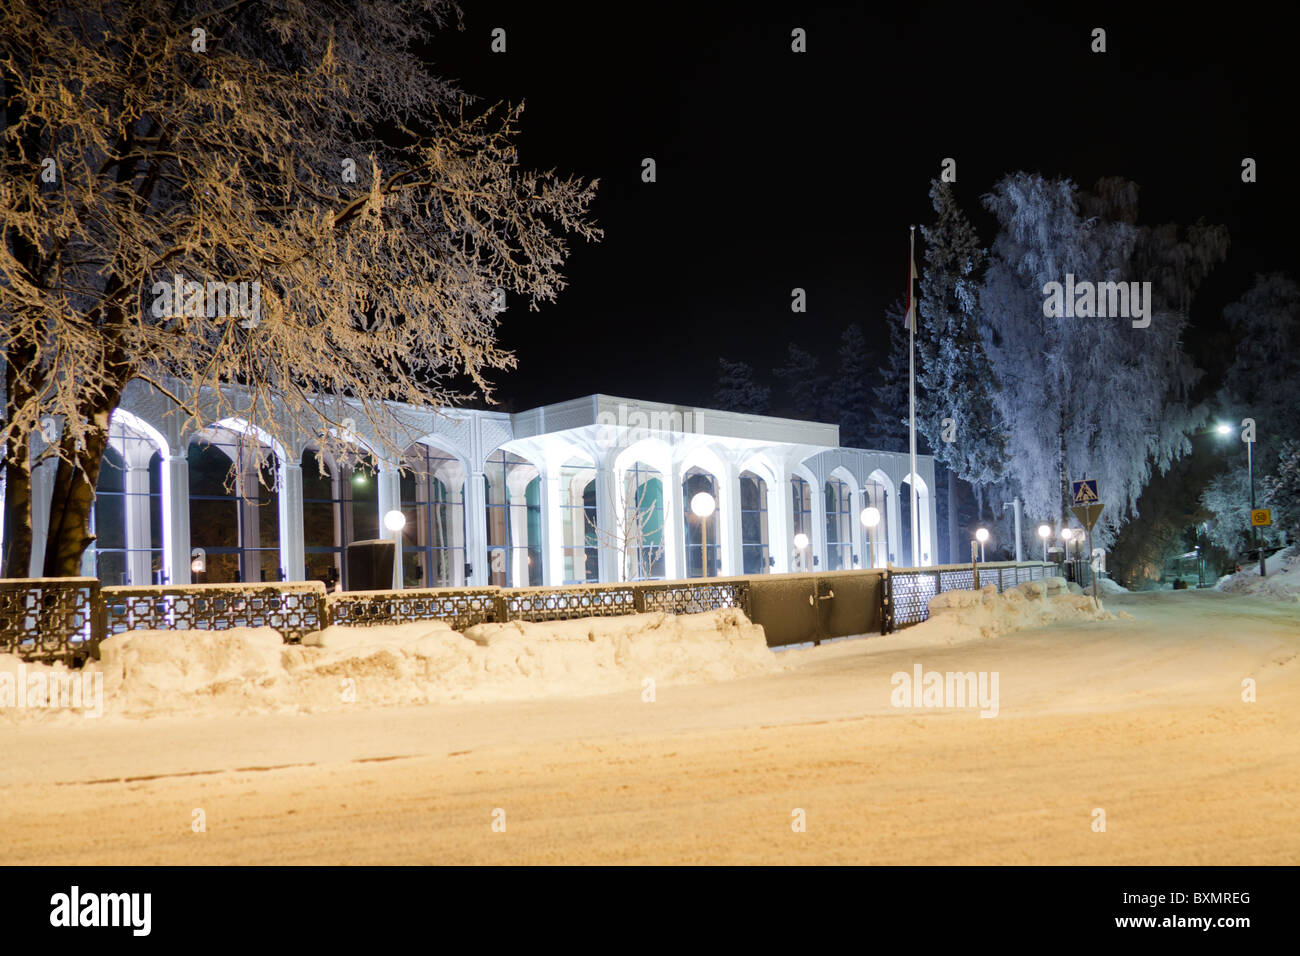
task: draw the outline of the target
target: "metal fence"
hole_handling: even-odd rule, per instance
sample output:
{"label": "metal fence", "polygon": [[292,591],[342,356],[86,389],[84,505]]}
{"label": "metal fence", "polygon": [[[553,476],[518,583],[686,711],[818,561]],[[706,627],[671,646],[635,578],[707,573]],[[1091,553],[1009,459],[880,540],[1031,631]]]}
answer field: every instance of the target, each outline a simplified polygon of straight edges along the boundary
{"label": "metal fence", "polygon": [[103,632],[99,581],[94,578],[0,579],[0,653],[15,654],[24,660],[51,663],[61,659],[70,665],[83,659],[97,648],[99,637]]}
{"label": "metal fence", "polygon": [[[975,588],[975,573],[972,565],[949,565],[918,569],[890,568],[891,613],[890,630],[927,620],[929,614],[929,601],[939,593],[952,590],[969,590]],[[979,565],[979,586],[995,585],[999,593],[1025,582],[1058,575],[1060,571],[1056,564],[1036,562],[1017,564],[1013,563],[987,563]]]}
{"label": "metal fence", "polygon": [[[974,587],[971,566],[943,566],[920,569],[908,568],[525,588],[483,587],[328,593],[320,582],[168,586],[148,588],[103,587],[93,578],[0,580],[0,653],[13,653],[26,660],[79,662],[98,654],[98,644],[108,636],[131,630],[221,630],[239,627],[272,627],[290,643],[333,624],[358,627],[440,620],[457,630],[482,623],[517,620],[533,622],[654,612],[689,614],[736,607],[764,629],[772,646],[874,632],[883,633],[927,619],[929,599],[943,591]],[[1055,565],[1028,563],[980,565],[980,583],[1003,589],[1059,572]]]}
{"label": "metal fence", "polygon": [[294,582],[274,584],[228,584],[182,585],[139,588],[125,587],[105,587],[100,591],[105,615],[105,636],[131,630],[222,630],[238,627],[270,627],[280,632],[289,641],[299,641],[303,635],[322,629],[329,622],[324,607],[325,588],[321,582]]}

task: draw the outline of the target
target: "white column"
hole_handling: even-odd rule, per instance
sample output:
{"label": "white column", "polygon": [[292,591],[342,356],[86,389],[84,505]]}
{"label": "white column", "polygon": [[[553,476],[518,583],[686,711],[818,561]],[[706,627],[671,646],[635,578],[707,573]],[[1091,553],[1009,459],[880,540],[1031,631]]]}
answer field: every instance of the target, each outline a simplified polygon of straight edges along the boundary
{"label": "white column", "polygon": [[664,545],[665,565],[665,578],[671,580],[682,579],[686,572],[684,523],[687,506],[683,500],[682,479],[682,470],[675,461],[670,467],[669,472],[663,476]]}
{"label": "white column", "polygon": [[281,460],[279,464],[278,489],[278,514],[280,561],[287,581],[305,581],[305,546],[303,504],[303,480],[301,464],[296,461]]}
{"label": "white column", "polygon": [[415,487],[415,499],[417,507],[413,510],[416,516],[413,537],[419,550],[419,587],[428,587],[431,579],[432,558],[427,557],[430,553],[429,544],[430,521],[436,516],[429,498],[430,480],[428,475],[422,472],[416,476]]}
{"label": "white column", "polygon": [[783,469],[777,469],[773,482],[767,488],[769,536],[769,552],[775,562],[770,569],[773,573],[788,573],[791,569],[791,560],[793,529],[793,505],[789,472]]}
{"label": "white column", "polygon": [[740,575],[742,568],[742,533],[740,509],[740,475],[733,469],[729,467],[725,476],[718,476],[720,499],[718,503],[718,533],[720,538],[721,552],[718,572],[720,576],[729,576]]}
{"label": "white column", "polygon": [[386,459],[379,459],[378,466],[377,506],[378,510],[378,533],[382,539],[396,541],[391,585],[392,589],[401,589],[403,584],[401,547],[401,532],[388,531],[384,517],[391,511],[400,510],[401,505],[400,490],[400,473],[398,465]]}
{"label": "white column", "polygon": [[904,494],[901,483],[893,493],[886,492],[887,499],[886,518],[888,522],[887,559],[890,563],[898,565],[906,565],[907,557],[903,549],[904,542],[902,537],[901,502]]}
{"label": "white column", "polygon": [[600,530],[597,541],[598,553],[598,580],[602,583],[611,583],[620,580],[619,566],[620,562],[620,537],[628,530],[620,525],[614,502],[612,468],[604,464],[598,464],[595,478],[597,526]]}
{"label": "white column", "polygon": [[542,474],[540,483],[542,518],[541,523],[544,582],[549,586],[560,586],[564,581],[563,542],[563,513],[560,505],[562,489],[559,473],[548,473]]}
{"label": "white column", "polygon": [[487,533],[485,487],[485,476],[482,470],[474,470],[469,473],[465,494],[466,520],[467,535],[466,560],[472,567],[469,583],[472,586],[484,586],[490,581],[487,552]]}
{"label": "white column", "polygon": [[824,571],[828,569],[828,555],[827,538],[825,480],[819,477],[816,483],[811,485],[812,529],[809,535],[812,541],[811,552],[816,558],[812,571]]}
{"label": "white column", "polygon": [[126,546],[128,550],[127,566],[129,583],[137,587],[153,585],[151,553],[150,492],[149,466],[129,463],[124,474]]}
{"label": "white column", "polygon": [[529,584],[528,559],[527,512],[526,497],[512,495],[509,503],[510,573],[509,584],[514,587],[525,587]]}
{"label": "white column", "polygon": [[164,565],[168,583],[179,585],[191,584],[191,544],[189,515],[188,460],[184,454],[170,456],[163,461],[161,470]]}
{"label": "white column", "polygon": [[[468,483],[462,481],[449,493],[453,506],[453,518],[449,523],[454,559],[452,563],[451,585],[460,587],[467,584],[465,570],[465,566],[470,560],[466,532],[468,508],[465,492]],[[459,521],[454,517],[459,514]]]}
{"label": "white column", "polygon": [[259,479],[256,460],[248,460],[250,456],[261,452],[254,444],[251,452],[242,448],[238,459],[239,469],[236,479],[239,498],[238,504],[239,526],[239,544],[241,548],[240,580],[247,583],[256,583],[261,581],[260,551],[249,551],[260,547],[260,528],[258,503],[259,491]]}

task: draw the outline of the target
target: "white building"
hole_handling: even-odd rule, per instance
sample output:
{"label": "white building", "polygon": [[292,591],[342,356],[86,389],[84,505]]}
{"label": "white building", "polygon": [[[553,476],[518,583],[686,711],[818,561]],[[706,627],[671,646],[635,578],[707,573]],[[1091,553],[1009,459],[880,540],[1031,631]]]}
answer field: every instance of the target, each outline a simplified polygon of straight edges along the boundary
{"label": "white building", "polygon": [[[595,395],[517,413],[395,406],[412,439],[401,461],[384,458],[373,429],[358,409],[351,435],[365,456],[365,465],[338,466],[306,440],[287,448],[237,419],[203,422],[183,419],[171,401],[144,382],[131,382],[113,419],[95,507],[96,544],[86,555],[84,572],[112,585],[346,578],[345,548],[352,541],[389,537],[380,517],[398,509],[406,516],[397,586],[530,585],[701,576],[703,562],[709,576],[936,563],[933,459],[918,456],[919,554],[912,554],[907,506],[908,457],[904,454],[838,447],[838,426]],[[53,471],[44,465],[34,473],[35,528],[45,529]],[[704,520],[692,513],[688,502],[702,490],[712,495],[717,510]],[[870,532],[858,518],[868,505],[878,508],[884,520]],[[33,550],[33,570],[43,565],[44,531],[38,530]],[[802,551],[794,546],[801,532],[810,540]]]}

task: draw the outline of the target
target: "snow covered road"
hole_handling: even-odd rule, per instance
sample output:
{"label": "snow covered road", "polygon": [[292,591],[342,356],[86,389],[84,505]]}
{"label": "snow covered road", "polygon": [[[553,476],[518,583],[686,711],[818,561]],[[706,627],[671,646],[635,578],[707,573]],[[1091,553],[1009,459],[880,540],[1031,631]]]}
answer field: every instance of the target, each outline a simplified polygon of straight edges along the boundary
{"label": "snow covered road", "polygon": [[[1056,625],[951,645],[919,640],[920,630],[783,653],[786,671],[728,682],[659,688],[652,704],[635,691],[595,697],[428,705],[295,715],[80,720],[0,726],[0,829],[5,863],[783,863],[1300,863],[1300,615],[1295,604],[1205,590],[1116,596],[1105,603],[1133,619]],[[891,674],[925,670],[1000,673],[999,717],[981,720],[974,709],[900,709],[891,705]],[[1244,679],[1255,681],[1255,702],[1242,701]],[[796,810],[806,815],[807,832],[793,832]],[[1105,811],[1106,832],[1093,831],[1097,809]],[[491,827],[497,810],[504,810],[505,833]],[[194,833],[195,810],[202,810],[206,831]]]}

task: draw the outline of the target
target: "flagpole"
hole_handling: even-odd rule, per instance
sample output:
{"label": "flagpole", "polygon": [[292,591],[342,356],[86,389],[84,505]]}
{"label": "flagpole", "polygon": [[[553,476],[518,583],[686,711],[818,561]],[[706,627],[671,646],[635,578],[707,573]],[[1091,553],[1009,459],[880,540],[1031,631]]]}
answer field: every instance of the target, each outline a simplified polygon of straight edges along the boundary
{"label": "flagpole", "polygon": [[907,300],[908,305],[907,316],[909,331],[909,407],[910,507],[912,554],[913,566],[921,566],[919,535],[916,452],[914,341],[916,324],[915,317],[914,283],[915,277],[915,226],[911,225],[910,234],[909,280]]}

